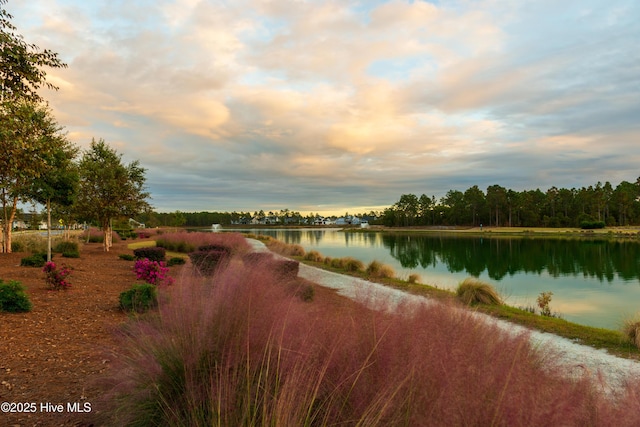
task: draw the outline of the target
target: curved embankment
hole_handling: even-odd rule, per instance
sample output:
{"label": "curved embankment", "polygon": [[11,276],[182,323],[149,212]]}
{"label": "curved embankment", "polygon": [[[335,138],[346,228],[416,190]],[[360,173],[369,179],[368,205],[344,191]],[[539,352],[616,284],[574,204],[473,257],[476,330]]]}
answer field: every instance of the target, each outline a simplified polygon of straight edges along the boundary
{"label": "curved embankment", "polygon": [[[626,382],[640,380],[640,363],[632,360],[617,357],[609,354],[605,351],[574,343],[570,340],[555,335],[532,330],[480,313],[473,313],[480,320],[494,324],[506,332],[515,335],[529,333],[532,343],[535,347],[547,350],[553,355],[555,362],[566,368],[567,376],[581,376],[586,373],[599,383],[605,393],[610,393],[623,387]],[[375,283],[309,266],[301,263],[299,270],[299,276],[322,286],[335,289],[342,295],[359,302],[364,303],[373,308],[383,308],[392,310],[399,305],[428,304],[438,303],[423,297],[410,294]],[[256,252],[269,251],[267,247],[260,241],[248,239]]]}

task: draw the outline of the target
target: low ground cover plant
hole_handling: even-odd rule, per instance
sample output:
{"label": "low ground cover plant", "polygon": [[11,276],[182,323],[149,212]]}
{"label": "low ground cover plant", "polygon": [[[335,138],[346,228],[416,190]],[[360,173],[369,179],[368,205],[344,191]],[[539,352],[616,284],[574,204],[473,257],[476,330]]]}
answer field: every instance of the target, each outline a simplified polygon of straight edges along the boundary
{"label": "low ground cover plant", "polygon": [[123,260],[129,261],[133,261],[137,258],[134,255],[130,254],[119,254],[118,257]]}
{"label": "low ground cover plant", "polygon": [[19,281],[11,280],[6,283],[0,278],[0,311],[15,313],[32,311],[32,304],[28,296],[25,291],[25,289]]}
{"label": "low ground cover plant", "polygon": [[68,278],[72,274],[72,269],[64,264],[58,266],[55,262],[51,261],[50,262],[46,262],[43,268],[43,272],[45,273],[45,281],[49,289],[54,290],[65,290],[70,288],[71,284]]}
{"label": "low ground cover plant", "polygon": [[168,260],[166,265],[169,267],[177,265],[184,265],[186,262],[185,258],[179,257],[173,257]]}
{"label": "low ground cover plant", "polygon": [[456,294],[458,298],[463,304],[468,305],[484,304],[489,305],[498,305],[502,304],[502,300],[494,287],[489,284],[473,278],[467,278],[459,284],[456,290]]}
{"label": "low ground cover plant", "polygon": [[609,425],[615,419],[617,425],[633,425],[640,420],[639,387],[632,388],[615,404],[601,395],[587,378],[567,379],[562,368],[554,364],[553,355],[531,347],[527,336],[511,337],[494,326],[478,322],[472,315],[441,304],[398,309],[397,313],[371,311],[357,304],[341,304],[318,298],[309,304],[288,293],[268,268],[234,263],[211,278],[214,287],[186,275],[178,287],[167,288],[171,298],[162,299],[154,319],[135,318],[123,331],[125,355],[116,359],[107,400],[112,405],[106,425],[361,425],[365,426],[412,425]]}

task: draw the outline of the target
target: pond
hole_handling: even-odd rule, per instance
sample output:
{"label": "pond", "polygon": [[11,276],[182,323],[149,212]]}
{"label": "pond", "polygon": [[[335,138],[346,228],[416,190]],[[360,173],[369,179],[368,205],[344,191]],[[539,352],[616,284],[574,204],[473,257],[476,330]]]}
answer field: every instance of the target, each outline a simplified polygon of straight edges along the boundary
{"label": "pond", "polygon": [[422,283],[453,290],[461,280],[471,276],[492,284],[501,294],[509,305],[520,307],[536,306],[536,298],[541,292],[553,291],[550,308],[564,319],[580,324],[617,330],[624,319],[638,313],[640,298],[640,242],[633,240],[618,240],[602,238],[514,237],[477,235],[471,236],[448,233],[393,234],[369,232],[347,233],[334,229],[298,229],[294,230],[272,229],[244,231],[269,235],[285,242],[299,244],[307,250],[316,250],[326,256],[337,257],[351,256],[367,263],[375,259],[392,266],[401,279],[413,273],[420,275]]}

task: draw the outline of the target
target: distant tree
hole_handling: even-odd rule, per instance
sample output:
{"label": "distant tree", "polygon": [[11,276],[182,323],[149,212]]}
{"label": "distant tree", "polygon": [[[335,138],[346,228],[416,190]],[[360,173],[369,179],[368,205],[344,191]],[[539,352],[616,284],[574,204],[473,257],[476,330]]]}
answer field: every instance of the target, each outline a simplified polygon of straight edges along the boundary
{"label": "distant tree", "polygon": [[112,244],[112,219],[123,216],[131,217],[150,207],[147,201],[149,194],[145,190],[145,169],[141,167],[137,160],[126,165],[122,164],[122,155],[117,153],[115,149],[110,148],[103,139],[97,141],[92,140],[90,149],[84,152],[79,164],[79,172],[80,178],[77,205],[78,212],[88,218],[95,219],[102,228],[104,235],[104,250],[108,252]]}
{"label": "distant tree", "polygon": [[486,198],[484,193],[479,188],[477,185],[475,185],[464,192],[464,203],[467,208],[471,210],[471,222],[474,227],[479,224],[478,215],[483,213],[486,208]]}

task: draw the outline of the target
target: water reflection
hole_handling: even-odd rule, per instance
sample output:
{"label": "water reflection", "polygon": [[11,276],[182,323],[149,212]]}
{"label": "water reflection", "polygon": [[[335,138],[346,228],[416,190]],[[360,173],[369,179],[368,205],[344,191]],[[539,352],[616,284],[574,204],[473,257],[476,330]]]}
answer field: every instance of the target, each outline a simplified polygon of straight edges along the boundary
{"label": "water reflection", "polygon": [[640,244],[636,242],[591,239],[509,238],[493,238],[450,236],[383,235],[382,240],[392,255],[405,268],[425,268],[434,267],[439,263],[445,264],[449,272],[464,272],[474,276],[480,276],[485,270],[490,278],[499,281],[508,275],[512,276],[520,272],[540,274],[546,272],[552,277],[581,275],[585,277],[596,278],[602,282],[612,282],[618,277],[626,281],[640,279]]}

